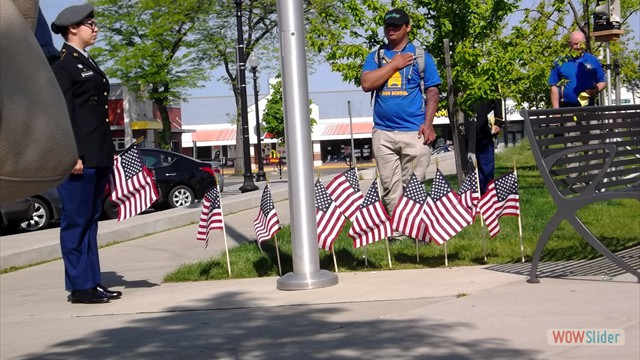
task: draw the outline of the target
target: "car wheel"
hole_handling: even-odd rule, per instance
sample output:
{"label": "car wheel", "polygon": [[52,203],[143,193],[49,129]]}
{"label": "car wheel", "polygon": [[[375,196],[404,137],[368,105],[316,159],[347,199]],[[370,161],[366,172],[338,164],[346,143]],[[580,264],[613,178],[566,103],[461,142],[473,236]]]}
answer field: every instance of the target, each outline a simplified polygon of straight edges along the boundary
{"label": "car wheel", "polygon": [[170,207],[172,208],[183,207],[191,205],[194,201],[194,194],[192,190],[188,187],[183,185],[179,185],[174,188],[170,191],[169,196],[167,200]]}
{"label": "car wheel", "polygon": [[117,205],[110,200],[110,196],[106,196],[103,203],[103,218],[108,219],[116,219],[118,216],[118,209]]}
{"label": "car wheel", "polygon": [[41,199],[33,198],[33,201],[35,206],[34,211],[30,217],[19,225],[20,229],[26,231],[34,231],[43,229],[47,228],[51,220],[51,212],[47,204]]}

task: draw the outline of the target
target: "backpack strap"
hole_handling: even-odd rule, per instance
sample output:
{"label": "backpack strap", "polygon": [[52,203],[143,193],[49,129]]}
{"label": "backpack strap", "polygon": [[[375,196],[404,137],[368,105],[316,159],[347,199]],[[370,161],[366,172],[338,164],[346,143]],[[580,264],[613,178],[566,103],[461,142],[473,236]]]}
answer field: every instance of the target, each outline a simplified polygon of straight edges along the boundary
{"label": "backpack strap", "polygon": [[[425,110],[426,96],[425,87],[424,83],[425,67],[425,51],[421,46],[414,45],[416,59],[418,66],[420,77],[420,89],[423,99],[422,106],[422,110]],[[382,65],[383,59],[384,58],[385,44],[381,44],[378,48],[375,53],[374,59],[379,69]],[[371,99],[370,103],[373,107],[375,97],[379,89],[371,92]]]}
{"label": "backpack strap", "polygon": [[[379,69],[382,65],[383,59],[384,58],[385,44],[381,44],[376,51],[374,58],[375,61]],[[374,100],[377,93],[379,89],[376,90],[371,92],[371,96],[370,105],[373,107]]]}
{"label": "backpack strap", "polygon": [[420,76],[420,88],[422,95],[423,99],[422,106],[422,110],[424,110],[426,101],[425,82],[424,83],[425,73],[425,51],[421,46],[414,45],[416,52],[416,60],[418,65]]}

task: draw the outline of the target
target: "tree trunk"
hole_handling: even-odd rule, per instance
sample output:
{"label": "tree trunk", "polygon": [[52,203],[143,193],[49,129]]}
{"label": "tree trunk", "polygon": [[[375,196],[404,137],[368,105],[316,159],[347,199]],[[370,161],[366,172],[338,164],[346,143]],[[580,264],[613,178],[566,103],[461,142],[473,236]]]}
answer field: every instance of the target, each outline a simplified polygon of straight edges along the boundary
{"label": "tree trunk", "polygon": [[459,185],[464,181],[464,173],[468,165],[467,156],[468,150],[466,144],[466,137],[464,113],[459,108],[455,108],[454,111],[453,116],[450,116],[450,122],[452,130],[454,145],[454,149],[456,164],[456,172]]}
{"label": "tree trunk", "polygon": [[154,102],[160,114],[162,123],[162,129],[159,134],[159,138],[157,140],[157,147],[163,149],[171,150],[171,123],[168,110],[165,104],[166,102],[155,98]]}

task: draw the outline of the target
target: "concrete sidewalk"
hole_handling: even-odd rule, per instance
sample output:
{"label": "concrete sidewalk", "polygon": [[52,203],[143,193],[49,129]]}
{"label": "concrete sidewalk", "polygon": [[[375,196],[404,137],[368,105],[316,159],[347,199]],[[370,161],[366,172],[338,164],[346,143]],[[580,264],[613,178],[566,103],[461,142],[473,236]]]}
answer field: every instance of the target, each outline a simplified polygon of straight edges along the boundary
{"label": "concrete sidewalk", "polygon": [[[571,279],[543,278],[540,284],[527,284],[523,275],[491,270],[485,266],[348,273],[339,273],[339,284],[328,288],[289,292],[276,290],[276,278],[263,278],[182,283],[162,283],[163,276],[181,264],[207,259],[224,252],[221,232],[213,232],[208,250],[195,239],[197,225],[193,223],[103,248],[100,252],[104,285],[124,292],[123,298],[107,304],[89,305],[67,303],[63,283],[63,263],[58,260],[0,275],[0,359],[370,359],[640,359],[639,320],[640,289],[634,277],[623,274],[605,282],[598,276],[585,276]],[[604,329],[625,331],[625,345],[551,345],[546,337],[550,329]],[[257,213],[253,207],[243,210],[239,207],[225,216],[229,246],[255,238],[251,224]],[[200,209],[178,209],[138,217],[124,221],[147,218],[159,229],[192,211],[196,216]],[[271,183],[274,197],[282,196],[275,204],[281,223],[289,223],[289,205],[285,196],[286,184]],[[115,222],[101,227],[101,238],[111,231],[124,231]],[[254,193],[233,196],[240,203],[255,202]],[[57,229],[40,232],[46,238],[53,231],[57,239]]]}

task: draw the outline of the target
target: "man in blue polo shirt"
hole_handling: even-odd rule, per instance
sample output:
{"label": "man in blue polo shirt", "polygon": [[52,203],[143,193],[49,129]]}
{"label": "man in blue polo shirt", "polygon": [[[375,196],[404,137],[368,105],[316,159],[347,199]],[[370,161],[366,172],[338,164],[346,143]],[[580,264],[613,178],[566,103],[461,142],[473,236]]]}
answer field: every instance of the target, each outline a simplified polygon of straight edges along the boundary
{"label": "man in blue polo shirt", "polygon": [[[387,40],[383,55],[374,50],[366,58],[360,79],[364,92],[376,91],[375,98],[373,120],[372,147],[378,168],[382,190],[382,198],[390,215],[402,194],[403,181],[408,180],[414,171],[420,182],[424,182],[431,155],[431,143],[436,139],[433,123],[438,104],[440,79],[432,56],[425,52],[424,84],[425,98],[420,87],[421,74],[416,56],[416,47],[409,40],[408,36],[411,26],[408,14],[399,8],[386,12],[384,19],[384,33]],[[382,60],[378,64],[377,56]]]}
{"label": "man in blue polo shirt", "polygon": [[584,52],[585,35],[580,31],[575,31],[570,34],[569,43],[571,54],[556,60],[551,70],[548,81],[550,87],[550,99],[553,108],[564,107],[571,107],[590,106],[595,104],[594,99],[596,95],[606,87],[605,75],[599,60],[591,54]]}

